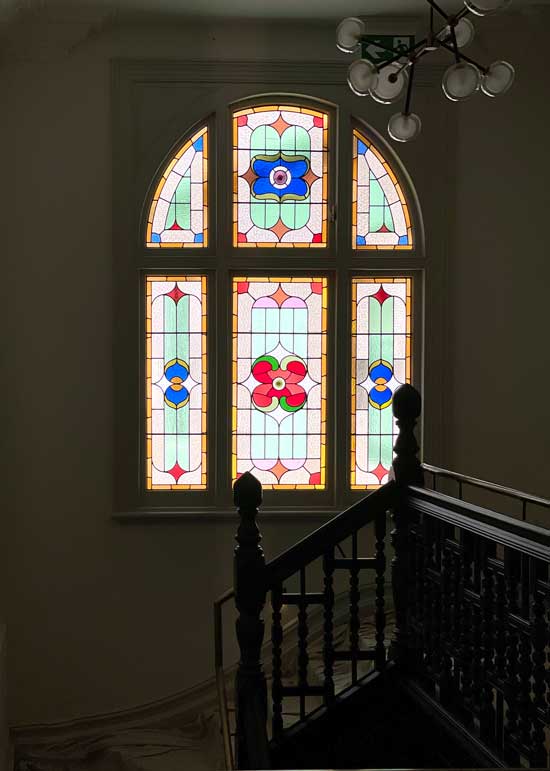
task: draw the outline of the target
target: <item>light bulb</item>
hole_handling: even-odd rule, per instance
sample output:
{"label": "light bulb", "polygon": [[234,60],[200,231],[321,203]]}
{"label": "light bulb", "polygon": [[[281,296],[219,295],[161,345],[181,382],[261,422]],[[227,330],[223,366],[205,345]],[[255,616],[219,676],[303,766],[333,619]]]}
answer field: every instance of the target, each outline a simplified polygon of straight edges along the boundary
{"label": "light bulb", "polygon": [[457,62],[449,67],[444,74],[443,79],[442,86],[445,96],[452,101],[462,101],[470,97],[479,89],[481,76],[479,69],[473,64],[466,62]]}
{"label": "light bulb", "polygon": [[481,16],[489,15],[503,10],[512,0],[464,0],[464,4],[468,10],[476,15]]}
{"label": "light bulb", "polygon": [[401,95],[407,83],[407,75],[401,64],[396,63],[392,63],[383,68],[379,74],[377,84],[370,89],[370,94],[375,101],[384,104],[389,104],[395,102]]}
{"label": "light bulb", "polygon": [[345,19],[338,25],[336,35],[337,45],[338,49],[345,53],[353,53],[359,49],[361,38],[365,32],[365,24],[361,19],[354,17],[350,17]]}
{"label": "light bulb", "polygon": [[352,91],[359,96],[365,96],[369,94],[371,88],[375,87],[378,81],[378,73],[376,67],[369,60],[363,59],[358,59],[351,64],[348,70],[348,83]]}
{"label": "light bulb", "polygon": [[[475,35],[475,30],[474,26],[470,20],[465,18],[461,18],[454,27],[457,46],[459,48],[463,48],[471,43]],[[451,26],[447,25],[437,37],[440,40],[447,43],[451,43],[452,39],[451,34]]]}
{"label": "light bulb", "polygon": [[493,97],[503,94],[510,88],[514,80],[515,75],[515,71],[512,65],[505,61],[497,61],[490,65],[486,73],[483,74],[481,81],[481,91],[488,96]]}
{"label": "light bulb", "polygon": [[421,130],[421,121],[418,115],[411,113],[407,114],[403,113],[397,113],[391,117],[388,123],[388,133],[390,137],[396,141],[403,142],[407,142],[416,138],[419,134]]}

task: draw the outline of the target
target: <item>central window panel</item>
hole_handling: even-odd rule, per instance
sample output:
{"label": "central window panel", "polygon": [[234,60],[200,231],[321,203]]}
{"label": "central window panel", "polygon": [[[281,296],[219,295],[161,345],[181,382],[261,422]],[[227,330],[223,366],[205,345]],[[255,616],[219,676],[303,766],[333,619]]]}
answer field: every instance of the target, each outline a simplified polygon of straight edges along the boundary
{"label": "central window panel", "polygon": [[247,471],[252,472],[266,489],[326,489],[327,279],[322,277],[247,277],[233,278],[233,397],[232,420],[232,475],[234,480]]}

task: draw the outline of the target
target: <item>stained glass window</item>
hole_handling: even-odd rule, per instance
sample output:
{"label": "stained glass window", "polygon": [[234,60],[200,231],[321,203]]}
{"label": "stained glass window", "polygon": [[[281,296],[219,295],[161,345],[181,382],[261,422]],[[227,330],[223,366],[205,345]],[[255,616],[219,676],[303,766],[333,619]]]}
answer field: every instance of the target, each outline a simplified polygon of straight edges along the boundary
{"label": "stained glass window", "polygon": [[208,134],[207,127],[205,125],[186,141],[167,166],[157,187],[150,207],[146,233],[146,247],[191,247],[198,248],[207,246],[208,230],[208,185],[207,178]]}
{"label": "stained glass window", "polygon": [[234,245],[240,247],[325,247],[327,242],[328,134],[328,114],[304,107],[272,105],[251,108],[235,112],[233,120],[233,143]]}
{"label": "stained glass window", "polygon": [[271,278],[241,277],[233,281],[233,479],[250,470],[262,483],[264,488],[321,489],[325,488],[327,283],[326,278]]}
{"label": "stained glass window", "polygon": [[393,458],[393,447],[397,434],[392,408],[393,394],[398,386],[411,381],[411,279],[389,277],[375,278],[359,277],[352,280],[352,448],[351,487],[373,489],[388,481],[388,474]]}
{"label": "stained glass window", "polygon": [[206,489],[206,278],[202,276],[146,276],[146,487],[150,490],[168,489],[173,490]]}
{"label": "stained glass window", "polygon": [[353,190],[352,213],[352,245],[354,249],[411,249],[413,245],[412,225],[408,206],[401,185],[390,166],[375,146],[358,131],[353,130]]}

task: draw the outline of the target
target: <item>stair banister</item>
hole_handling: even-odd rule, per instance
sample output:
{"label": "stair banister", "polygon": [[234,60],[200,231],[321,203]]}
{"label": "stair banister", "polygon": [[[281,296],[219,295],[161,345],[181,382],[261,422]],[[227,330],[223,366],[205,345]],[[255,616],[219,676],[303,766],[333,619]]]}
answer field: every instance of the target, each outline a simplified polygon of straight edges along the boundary
{"label": "stair banister", "polygon": [[[280,608],[276,598],[282,593],[282,582],[300,570],[303,580],[306,566],[319,557],[326,557],[342,541],[351,536],[356,546],[357,530],[371,523],[376,524],[377,558],[365,561],[376,569],[377,595],[377,646],[372,658],[381,670],[386,662],[383,640],[384,615],[383,598],[384,576],[384,520],[387,510],[394,510],[394,530],[392,534],[395,555],[392,566],[395,596],[400,605],[397,634],[393,644],[395,654],[404,660],[406,648],[406,606],[402,603],[407,591],[407,524],[403,502],[408,485],[422,485],[422,469],[416,454],[419,448],[414,435],[414,428],[420,414],[421,398],[412,385],[403,385],[394,394],[394,414],[397,419],[399,433],[394,449],[396,454],[390,481],[325,524],[266,565],[256,519],[262,499],[261,483],[248,472],[239,477],[234,485],[234,498],[240,517],[234,561],[234,588],[238,616],[236,627],[240,656],[235,685],[236,719],[236,766],[240,769],[266,769],[271,766],[267,728],[267,687],[260,657],[264,633],[262,614],[268,591],[272,591],[275,599],[274,616],[280,620]],[[304,683],[295,690],[310,693],[327,693],[328,686],[312,687]],[[307,623],[303,615],[301,627],[303,634],[303,657],[307,656]],[[329,656],[325,662],[325,676],[330,684],[331,661]],[[355,555],[350,559],[336,560],[334,564],[353,563],[359,569]],[[330,610],[325,609],[327,622],[326,629],[330,628]],[[273,688],[277,687],[276,667],[274,663]],[[303,589],[303,600],[307,605],[307,597]],[[279,733],[282,729],[282,720],[278,721]],[[356,661],[361,654],[353,654]]]}
{"label": "stair banister", "polygon": [[395,624],[392,642],[392,657],[399,667],[407,668],[410,647],[408,641],[408,615],[407,600],[409,581],[410,560],[409,537],[409,526],[406,499],[408,485],[423,486],[423,471],[418,455],[419,448],[414,431],[418,419],[421,413],[421,395],[411,384],[405,384],[395,392],[392,405],[393,413],[396,419],[399,432],[394,448],[395,455],[392,468],[392,474],[397,485],[397,493],[392,513],[393,525],[391,539],[394,550],[394,556],[392,560],[392,584],[395,614]]}

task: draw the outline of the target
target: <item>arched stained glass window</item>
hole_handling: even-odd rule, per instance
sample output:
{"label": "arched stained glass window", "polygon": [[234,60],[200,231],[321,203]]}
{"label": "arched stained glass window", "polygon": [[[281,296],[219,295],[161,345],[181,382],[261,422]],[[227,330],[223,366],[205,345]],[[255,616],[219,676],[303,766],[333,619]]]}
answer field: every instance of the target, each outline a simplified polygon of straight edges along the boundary
{"label": "arched stained glass window", "polygon": [[[300,506],[329,512],[388,481],[397,429],[392,414],[393,395],[400,384],[412,381],[417,277],[422,266],[414,236],[418,213],[407,202],[398,163],[387,146],[379,147],[359,122],[349,130],[351,116],[314,100],[269,98],[261,103],[242,102],[230,109],[231,137],[216,129],[213,118],[189,134],[169,160],[149,201],[142,262],[145,338],[142,451],[142,488],[157,505],[227,510],[233,481],[248,470],[260,480],[273,506]],[[348,190],[353,187],[351,232],[328,216],[339,190]],[[347,130],[352,152],[350,165],[335,162],[336,137]],[[410,249],[409,271],[396,268],[396,249]],[[216,164],[216,189],[208,183],[208,152],[221,161]],[[215,238],[208,234],[208,220],[216,223]]]}
{"label": "arched stained glass window", "polygon": [[234,201],[233,242],[236,247],[323,247],[327,245],[328,129],[328,113],[291,105],[264,105],[234,112],[233,120],[233,195]]}
{"label": "arched stained glass window", "polygon": [[181,147],[165,169],[154,194],[149,211],[146,233],[146,246],[151,247],[206,247],[208,242],[208,220],[207,216],[208,198],[208,175],[207,170],[208,148],[208,129],[204,125],[187,141]]}
{"label": "arched stained glass window", "polygon": [[412,225],[408,206],[402,189],[393,170],[377,148],[361,133],[355,129],[353,133],[353,191],[352,214],[352,245],[354,249],[411,249],[413,245]]}

